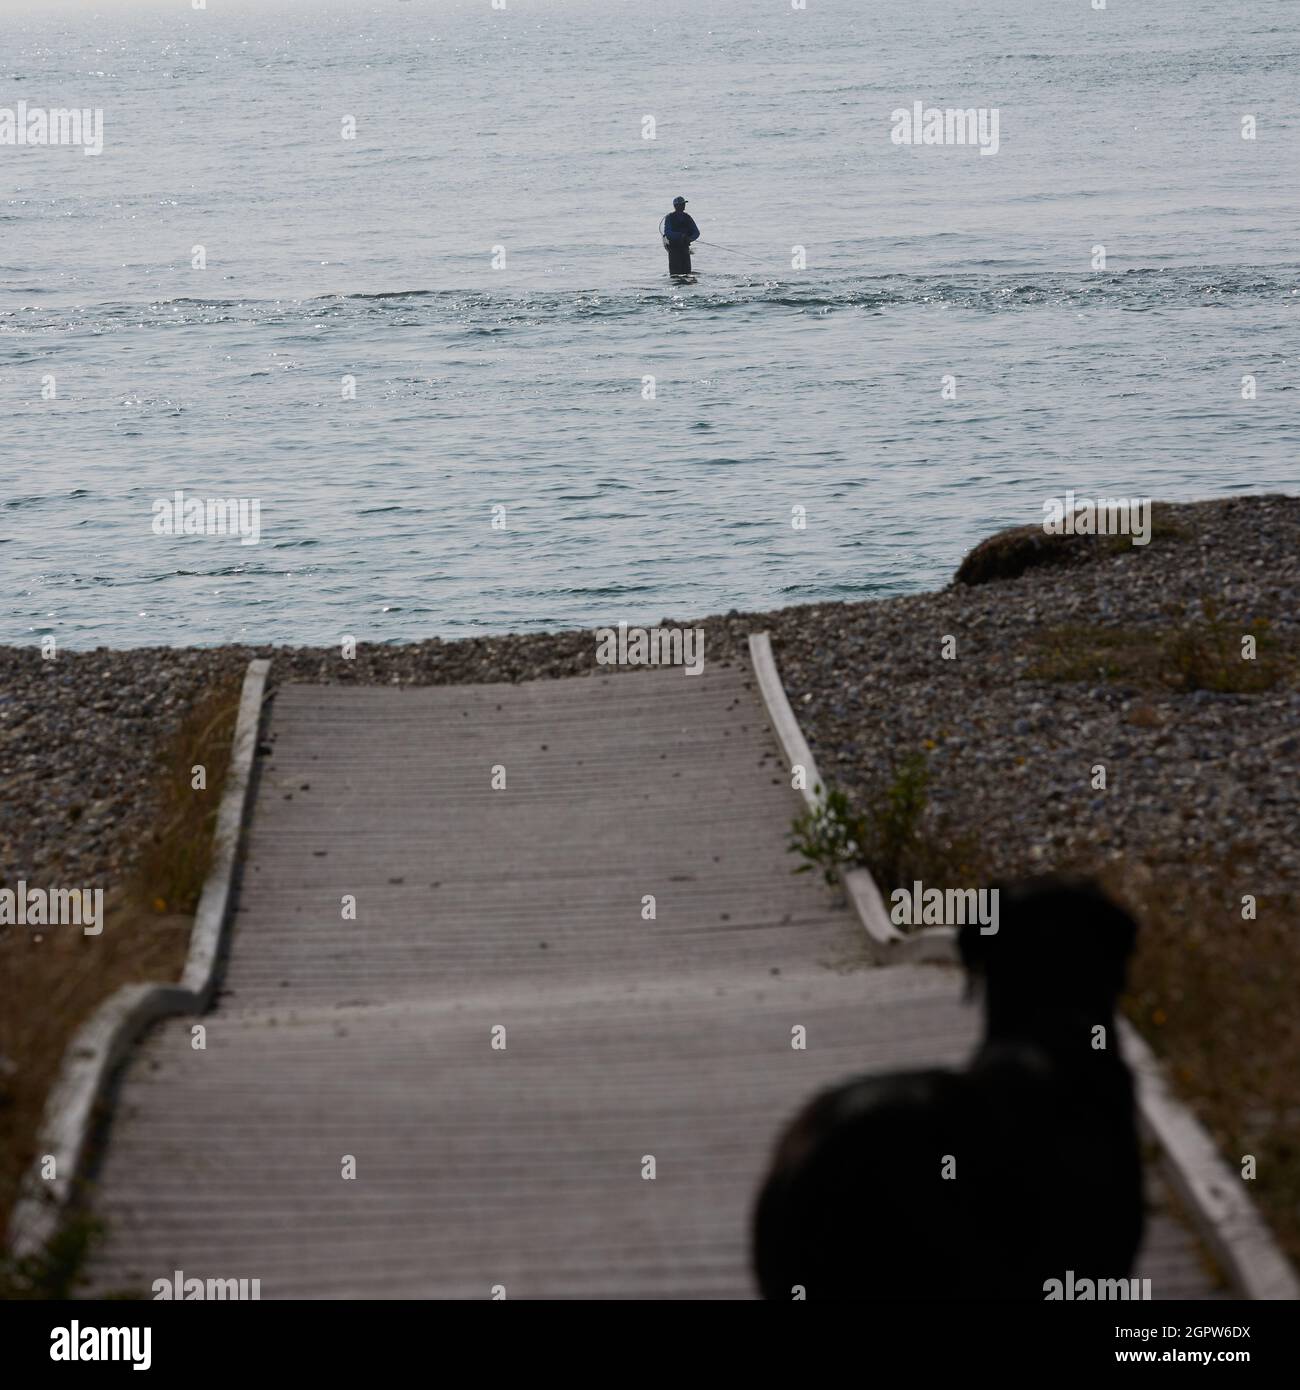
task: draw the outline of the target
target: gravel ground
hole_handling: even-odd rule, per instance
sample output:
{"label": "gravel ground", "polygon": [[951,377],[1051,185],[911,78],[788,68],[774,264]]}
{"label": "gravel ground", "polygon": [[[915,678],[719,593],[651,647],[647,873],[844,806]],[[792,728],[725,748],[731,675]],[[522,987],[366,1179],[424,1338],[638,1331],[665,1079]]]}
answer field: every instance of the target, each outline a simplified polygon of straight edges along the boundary
{"label": "gravel ground", "polygon": [[[766,613],[662,621],[704,628],[706,660],[746,660],[746,634],[769,629],[788,692],[825,775],[864,805],[880,794],[906,750],[927,749],[932,815],[979,830],[992,871],[1011,872],[1133,855],[1206,873],[1229,847],[1257,867],[1261,894],[1300,880],[1300,800],[1295,773],[1300,751],[1300,695],[1294,665],[1300,621],[1300,498],[1235,498],[1166,509],[1180,535],[1109,555],[1080,544],[1077,563],[1033,569],[1021,577],[883,601],[802,606]],[[150,818],[160,752],[188,705],[216,680],[240,671],[252,655],[274,656],[273,681],[444,684],[582,675],[598,670],[592,633],[573,631],[363,648],[349,661],[335,649],[149,649],[66,652],[47,662],[33,648],[0,648],[0,875],[107,885],[119,881]],[[1027,679],[1042,632],[1076,623],[1167,628],[1170,603],[1194,609],[1206,595],[1217,598],[1230,622],[1269,617],[1275,645],[1293,664],[1273,691],[1247,695],[1145,689],[1118,681],[1067,682]],[[1090,790],[1090,769],[1106,765],[1107,790]],[[943,660],[940,645],[948,634],[956,638],[956,659]]]}
{"label": "gravel ground", "polygon": [[[814,606],[774,615],[771,625],[784,682],[824,776],[866,807],[889,782],[902,752],[927,749],[932,815],[980,839],[990,876],[1069,866],[1101,869],[1128,856],[1209,879],[1231,854],[1238,869],[1249,864],[1256,893],[1294,891],[1300,884],[1300,680],[1300,498],[1243,499],[1168,508],[1168,517],[1185,535],[1068,566],[1033,570],[1019,578],[874,603]],[[1217,602],[1235,654],[1253,619],[1267,618],[1278,663],[1287,668],[1273,690],[1249,695],[1167,689],[1140,680],[1033,680],[1028,673],[1042,657],[1044,632],[1083,625],[1143,630],[1152,650],[1169,628],[1171,605],[1199,619],[1204,597]],[[1106,768],[1106,790],[1091,790],[1092,767]],[[956,660],[941,659],[943,636],[956,637]]]}
{"label": "gravel ground", "polygon": [[[1058,867],[1097,872],[1143,921],[1127,1010],[1165,1057],[1173,1079],[1227,1155],[1258,1155],[1257,1199],[1292,1257],[1300,1262],[1300,1135],[1294,1101],[1300,1034],[1294,991],[1300,952],[1300,497],[1228,499],[1163,509],[1160,532],[1145,549],[1082,540],[1045,546],[1040,532],[1006,533],[985,543],[962,573],[1018,575],[911,597],[688,620],[664,617],[662,625],[703,627],[706,661],[747,661],[746,635],[768,629],[791,701],[827,778],[864,810],[878,806],[903,757],[922,750],[930,773],[924,843],[943,845],[949,830],[977,847],[948,887]],[[252,655],[273,656],[272,681],[404,684],[516,681],[620,670],[596,665],[593,633],[563,632],[364,648],[350,661],[333,649],[152,649],[64,652],[46,662],[34,648],[0,647],[0,882],[124,888],[159,815],[159,774],[176,766],[174,734],[212,686],[238,678]],[[97,951],[116,950],[78,990],[66,972],[85,965],[80,937],[51,937],[69,959],[26,956],[27,943],[0,930],[0,994],[13,1012],[0,1043],[1,1211],[30,1156],[45,1089],[74,1025],[120,980],[154,977],[184,950],[169,919],[135,921],[130,930],[93,938]],[[1277,680],[1252,695],[1181,688],[1169,636],[1208,599],[1218,604],[1232,668],[1242,632],[1268,630]],[[1243,930],[1237,903],[1245,891],[1260,896],[1261,918]],[[1079,652],[1109,655],[1114,640],[1123,666],[1104,675]],[[1106,790],[1091,789],[1091,768],[1106,766]],[[955,639],[955,659],[942,657],[946,637]]]}

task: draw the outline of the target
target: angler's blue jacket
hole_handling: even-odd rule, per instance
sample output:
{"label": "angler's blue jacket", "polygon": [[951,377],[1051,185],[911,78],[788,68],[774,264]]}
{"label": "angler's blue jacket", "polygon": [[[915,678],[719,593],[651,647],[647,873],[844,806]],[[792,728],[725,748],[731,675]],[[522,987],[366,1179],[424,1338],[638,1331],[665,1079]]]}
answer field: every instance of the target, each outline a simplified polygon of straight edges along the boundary
{"label": "angler's blue jacket", "polygon": [[700,232],[693,218],[687,212],[674,210],[667,215],[663,223],[664,235],[671,241],[681,241],[692,242],[700,237]]}

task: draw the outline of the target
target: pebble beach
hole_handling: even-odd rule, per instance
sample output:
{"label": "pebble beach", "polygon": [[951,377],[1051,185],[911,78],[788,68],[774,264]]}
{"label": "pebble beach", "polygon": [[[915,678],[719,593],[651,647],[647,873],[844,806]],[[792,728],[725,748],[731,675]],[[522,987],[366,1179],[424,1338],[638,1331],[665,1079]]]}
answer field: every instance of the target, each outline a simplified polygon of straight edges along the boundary
{"label": "pebble beach", "polygon": [[[925,845],[962,847],[939,859],[959,887],[1054,870],[1092,873],[1142,922],[1126,1009],[1168,1065],[1174,1084],[1225,1154],[1257,1153],[1265,1169],[1256,1194],[1285,1249],[1300,1255],[1293,1076],[1300,1061],[1300,1028],[1289,1005],[1300,960],[1300,798],[1295,777],[1300,747],[1300,498],[1264,496],[1163,507],[1150,545],[1141,548],[1076,537],[1052,546],[1025,527],[977,546],[946,589],[916,596],[704,617],[665,615],[661,626],[702,628],[705,662],[748,664],[748,634],[769,631],[785,687],[825,779],[864,814],[883,804],[905,758],[923,758],[927,793],[919,831]],[[182,958],[188,921],[158,902],[139,865],[163,818],[165,769],[177,769],[176,740],[216,689],[234,698],[251,657],[272,658],[270,693],[287,682],[409,685],[523,681],[639,669],[597,664],[595,630],[362,647],[348,660],[338,648],[245,647],[63,651],[48,661],[34,648],[0,647],[0,884],[50,882],[135,890],[135,915],[124,930],[104,932],[110,956],[55,1017],[27,1019],[49,1037],[0,1039],[0,1094],[8,1095],[13,1143],[25,1144],[69,1029],[114,984],[162,974]],[[0,962],[11,998],[62,988],[60,956],[28,956],[15,928],[0,928]],[[1243,636],[1259,638],[1258,668],[1241,661]],[[40,1063],[27,1075],[12,1059],[34,1051]],[[1257,920],[1241,921],[1245,894],[1258,904]],[[0,1172],[0,1196],[11,1191],[18,1169]],[[66,960],[78,938],[55,937]],[[1097,765],[1106,767],[1105,790],[1094,786]]]}
{"label": "pebble beach", "polygon": [[[1166,530],[1147,546],[1102,550],[1079,539],[1075,557],[1013,577],[903,598],[713,616],[665,615],[662,625],[703,628],[706,661],[746,662],[748,633],[769,631],[786,689],[826,779],[865,801],[886,785],[904,752],[923,749],[928,761],[931,811],[949,823],[976,827],[998,874],[1136,856],[1206,874],[1227,846],[1253,860],[1263,893],[1293,890],[1300,878],[1300,693],[1295,666],[1300,620],[1300,499],[1275,495],[1169,506]],[[124,873],[151,820],[159,752],[191,703],[219,682],[236,680],[252,656],[270,656],[273,682],[448,684],[557,678],[623,669],[596,665],[594,631],[569,631],[359,648],[353,660],[334,648],[99,649],[43,659],[36,648],[0,647],[0,858],[7,878],[59,875],[67,882],[112,882]],[[1081,627],[1139,631],[1155,642],[1176,609],[1196,617],[1208,597],[1234,633],[1263,618],[1282,673],[1273,687],[1253,694],[1103,680],[1034,679],[1045,635]],[[1090,790],[1090,769],[1099,762],[1109,769],[1105,791]],[[944,637],[955,638],[955,657],[941,656]]]}

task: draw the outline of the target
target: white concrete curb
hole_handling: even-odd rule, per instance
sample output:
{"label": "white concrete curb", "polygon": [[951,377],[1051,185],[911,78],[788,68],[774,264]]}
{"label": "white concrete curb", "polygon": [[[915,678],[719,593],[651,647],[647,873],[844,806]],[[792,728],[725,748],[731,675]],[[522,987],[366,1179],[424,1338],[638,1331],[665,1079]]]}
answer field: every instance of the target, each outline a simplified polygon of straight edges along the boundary
{"label": "white concrete curb", "polygon": [[57,1177],[44,1181],[37,1171],[28,1171],[11,1215],[8,1244],[13,1255],[20,1258],[39,1253],[57,1231],[86,1155],[87,1141],[109,1081],[139,1034],[155,1019],[169,1015],[202,1012],[212,997],[220,948],[229,918],[239,841],[249,808],[252,770],[270,661],[260,659],[251,661],[244,679],[228,771],[218,812],[212,862],[198,903],[186,966],[179,984],[144,983],[125,985],[103,1002],[73,1037],[65,1053],[58,1076],[48,1095],[39,1136],[37,1166],[45,1154],[54,1157]]}
{"label": "white concrete curb", "polygon": [[[890,920],[880,891],[866,868],[853,868],[840,873],[845,893],[866,930],[873,958],[880,964],[904,961],[946,960],[955,958],[955,932],[950,927],[930,928],[908,935],[901,933]],[[790,704],[777,669],[768,633],[762,632],[748,636],[750,657],[770,723],[790,767],[805,769],[803,800],[812,809],[819,804],[818,789],[825,787]]]}
{"label": "white concrete curb", "polygon": [[[1144,1130],[1160,1149],[1162,1166],[1198,1232],[1241,1297],[1252,1299],[1300,1299],[1300,1281],[1249,1197],[1242,1181],[1226,1164],[1194,1114],[1171,1093],[1159,1061],[1132,1025],[1120,1020],[1121,1047],[1136,1077],[1139,1112]],[[868,935],[877,964],[923,960],[957,961],[956,932],[954,928],[932,928],[905,939],[890,922],[879,890],[867,870],[852,870],[842,876],[846,892]],[[749,635],[751,658],[772,727],[791,766],[805,766],[809,788],[821,785],[810,749],[798,725],[777,671],[767,632]],[[811,790],[803,791],[809,807],[818,802]]]}
{"label": "white concrete curb", "polygon": [[1196,1228],[1238,1293],[1246,1299],[1300,1300],[1300,1281],[1249,1197],[1244,1182],[1220,1156],[1211,1139],[1192,1112],[1172,1095],[1159,1061],[1139,1033],[1124,1020],[1119,1021],[1124,1053],[1136,1076],[1142,1119],[1149,1136],[1159,1145],[1166,1175],[1193,1219]]}

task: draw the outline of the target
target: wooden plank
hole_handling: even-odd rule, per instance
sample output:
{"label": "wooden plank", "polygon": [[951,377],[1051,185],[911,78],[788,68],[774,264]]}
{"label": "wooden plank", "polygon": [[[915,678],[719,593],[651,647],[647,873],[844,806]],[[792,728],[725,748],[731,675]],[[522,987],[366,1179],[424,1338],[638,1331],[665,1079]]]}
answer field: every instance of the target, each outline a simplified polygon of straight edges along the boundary
{"label": "wooden plank", "polygon": [[87,1161],[87,1149],[99,1109],[106,1099],[115,1072],[139,1034],[161,1016],[200,1012],[211,1000],[219,954],[229,922],[240,837],[250,808],[251,779],[269,660],[253,659],[246,670],[215,830],[210,863],[192,927],[186,964],[180,983],[142,982],[124,985],[102,1003],[69,1042],[44,1108],[37,1146],[38,1155],[52,1159],[56,1176],[48,1179],[34,1166],[26,1176],[10,1218],[8,1236],[11,1255],[23,1260],[44,1252],[60,1228]]}
{"label": "wooden plank", "polygon": [[[94,1292],[141,1289],[179,1269],[191,1276],[261,1279],[263,1297],[488,1297],[500,1285],[510,1297],[749,1296],[748,1210],[779,1124],[816,1088],[858,1071],[961,1060],[979,1025],[949,967],[870,968],[861,928],[784,851],[795,797],[745,668],[713,668],[690,679],[673,670],[520,685],[408,689],[284,687],[271,714],[226,978],[201,1051],[192,1049],[188,1021],[157,1027],[124,1075],[95,1202],[109,1235],[89,1267]],[[1161,1280],[1195,1285],[1196,1260],[1164,1240]],[[491,789],[492,767],[506,767],[506,790]],[[790,1047],[794,1027],[807,1028],[807,1050]],[[341,1178],[343,1155],[356,1157],[356,1179]],[[341,915],[345,894],[359,903],[355,922]],[[656,898],[655,920],[641,917],[645,894]],[[493,1028],[505,1027],[505,1050],[492,1048]]]}

